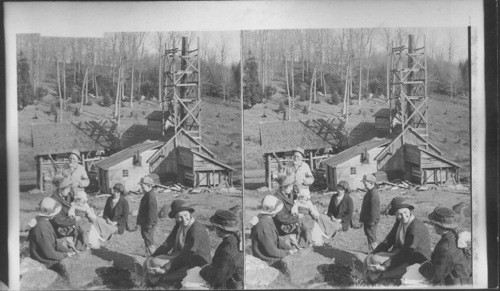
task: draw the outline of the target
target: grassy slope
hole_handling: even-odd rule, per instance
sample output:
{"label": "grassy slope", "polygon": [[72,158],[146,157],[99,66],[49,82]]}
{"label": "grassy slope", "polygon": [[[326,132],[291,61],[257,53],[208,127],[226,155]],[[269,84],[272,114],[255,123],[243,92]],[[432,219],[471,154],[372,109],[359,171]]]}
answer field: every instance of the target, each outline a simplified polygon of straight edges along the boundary
{"label": "grassy slope", "polygon": [[[445,157],[460,164],[463,168],[460,176],[469,175],[470,169],[470,134],[469,125],[470,119],[469,104],[462,100],[458,102],[451,101],[448,96],[434,95],[428,101],[429,113],[429,140],[440,149]],[[282,120],[284,116],[273,111],[278,109],[279,101],[285,99],[280,93],[276,93],[265,105],[257,104],[251,109],[244,111],[244,151],[246,176],[252,180],[261,175],[264,168],[264,160],[260,151],[259,128],[259,122]],[[349,124],[353,125],[363,122],[375,122],[373,114],[382,108],[387,108],[386,104],[380,102],[363,100],[361,105],[354,104],[349,106]],[[292,119],[307,119],[340,117],[342,103],[338,105],[331,105],[325,102],[326,97],[319,96],[321,103],[311,105],[312,111],[308,114],[303,114],[300,108],[295,108],[291,115]],[[301,106],[307,106],[307,102],[295,101]],[[262,117],[265,110],[266,117]]]}
{"label": "grassy slope", "polygon": [[[202,132],[202,143],[215,153],[217,159],[236,169],[236,180],[241,174],[241,118],[239,102],[225,103],[221,99],[210,97],[204,97],[201,106]],[[31,123],[49,123],[54,122],[54,115],[49,116],[46,112],[50,112],[50,102],[55,99],[49,95],[36,105],[32,105],[18,112],[19,146],[19,164],[21,175],[31,181],[36,175],[34,153],[31,144]],[[127,106],[122,108],[122,116],[119,129],[122,133],[133,124],[146,124],[146,117],[150,112],[161,109],[152,102],[147,101],[140,104],[134,103],[132,108]],[[93,105],[84,107],[84,112],[78,117],[70,110],[63,112],[63,122],[91,120],[112,119],[113,106],[107,108],[99,106],[96,99],[90,97]],[[76,104],[70,104],[70,108],[75,108]],[[38,119],[33,119],[34,115]]]}

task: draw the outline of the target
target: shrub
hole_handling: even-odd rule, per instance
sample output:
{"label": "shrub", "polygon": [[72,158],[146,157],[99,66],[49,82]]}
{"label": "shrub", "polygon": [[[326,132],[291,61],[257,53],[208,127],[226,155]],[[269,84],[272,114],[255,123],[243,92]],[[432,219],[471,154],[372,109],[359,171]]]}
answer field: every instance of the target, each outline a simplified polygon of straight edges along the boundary
{"label": "shrub", "polygon": [[92,104],[92,102],[90,100],[84,105],[91,106]]}
{"label": "shrub", "polygon": [[277,90],[274,86],[270,85],[267,85],[265,88],[265,94],[266,98],[269,98],[277,92]]}
{"label": "shrub", "polygon": [[330,100],[330,103],[334,105],[338,105],[340,102],[340,97],[337,91],[338,90],[333,90],[332,96]]}
{"label": "shrub", "polygon": [[38,99],[40,99],[44,97],[48,94],[48,90],[47,89],[42,87],[38,87],[36,91],[36,95]]}
{"label": "shrub", "polygon": [[105,94],[102,101],[102,106],[107,107],[109,107],[112,103],[112,101],[109,95],[110,94]]}
{"label": "shrub", "polygon": [[76,107],[74,111],[74,115],[76,116],[80,116],[80,111],[78,107]]}
{"label": "shrub", "polygon": [[318,99],[315,99],[317,100],[313,102],[316,104],[320,104],[322,102]]}

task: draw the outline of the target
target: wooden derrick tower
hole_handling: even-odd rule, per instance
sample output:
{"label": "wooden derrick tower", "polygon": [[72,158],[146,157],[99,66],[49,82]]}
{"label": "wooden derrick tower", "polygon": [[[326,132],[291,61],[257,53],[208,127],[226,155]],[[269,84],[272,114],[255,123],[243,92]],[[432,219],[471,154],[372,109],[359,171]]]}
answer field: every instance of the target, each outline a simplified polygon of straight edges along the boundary
{"label": "wooden derrick tower", "polygon": [[200,76],[199,43],[199,38],[197,38],[196,48],[190,51],[190,42],[187,37],[182,37],[181,44],[181,48],[176,47],[176,42],[174,41],[171,49],[165,49],[164,64],[165,71],[164,96],[162,106],[163,116],[164,134],[169,124],[174,127],[175,134],[174,140],[177,147],[177,133],[182,129],[199,143],[201,140],[201,132],[200,105],[201,107]]}
{"label": "wooden derrick tower", "polygon": [[[425,50],[425,36],[423,41],[424,43],[422,47],[417,47],[413,35],[409,35],[408,42],[408,46],[393,47],[388,56],[388,64],[389,72],[387,81],[388,86],[390,110],[390,129],[391,133],[400,133],[396,128],[399,124],[402,131],[406,132],[408,128],[420,135],[426,141],[420,141],[420,144],[427,147],[428,139],[428,113],[427,74],[427,64]],[[403,143],[405,143],[405,134],[402,135]]]}

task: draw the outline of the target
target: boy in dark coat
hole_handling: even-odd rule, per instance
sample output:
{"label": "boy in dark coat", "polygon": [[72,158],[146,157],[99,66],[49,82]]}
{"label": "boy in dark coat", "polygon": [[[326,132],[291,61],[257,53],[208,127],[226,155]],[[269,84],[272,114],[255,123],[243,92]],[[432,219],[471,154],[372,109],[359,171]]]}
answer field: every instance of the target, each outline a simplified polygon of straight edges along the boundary
{"label": "boy in dark coat", "polygon": [[360,215],[360,220],[363,224],[364,232],[367,237],[369,250],[371,253],[377,245],[377,239],[376,235],[378,223],[380,219],[380,202],[378,192],[376,185],[376,179],[374,175],[365,175],[362,181],[367,191],[363,198]]}
{"label": "boy in dark coat", "polygon": [[141,226],[141,235],[145,242],[146,252],[147,256],[150,256],[154,252],[156,248],[154,242],[154,236],[156,225],[158,220],[157,205],[156,195],[156,191],[153,187],[154,183],[152,177],[146,176],[141,179],[140,184],[144,194],[140,202],[137,219],[137,225]]}
{"label": "boy in dark coat", "polygon": [[430,261],[424,262],[420,267],[419,271],[432,285],[468,285],[472,283],[471,259],[466,252],[466,243],[461,247],[461,238],[457,231],[459,219],[458,215],[451,209],[443,207],[436,207],[432,213],[428,215],[429,220],[433,225],[436,233],[442,236],[434,249]]}
{"label": "boy in dark coat", "polygon": [[216,250],[211,264],[204,266],[199,275],[215,289],[243,289],[244,269],[244,256],[240,238],[241,227],[237,217],[234,212],[227,210],[217,210],[215,214],[209,220],[215,228],[218,237],[224,239]]}

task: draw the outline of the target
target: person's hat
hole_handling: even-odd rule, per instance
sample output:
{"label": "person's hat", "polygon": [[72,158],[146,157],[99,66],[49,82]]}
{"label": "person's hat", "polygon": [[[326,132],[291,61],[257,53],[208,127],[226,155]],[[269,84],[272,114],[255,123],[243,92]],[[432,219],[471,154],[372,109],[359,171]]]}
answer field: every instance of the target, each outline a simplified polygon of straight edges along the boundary
{"label": "person's hat", "polygon": [[188,206],[187,206],[185,201],[180,199],[175,199],[171,204],[171,210],[168,215],[170,218],[174,218],[178,212],[184,211],[188,211],[192,214],[195,210],[192,208]]}
{"label": "person's hat", "polygon": [[428,215],[428,218],[431,223],[439,226],[446,229],[454,229],[458,227],[459,218],[457,214],[451,209],[444,207],[436,207],[433,211],[433,212]]}
{"label": "person's hat", "polygon": [[240,231],[240,228],[238,219],[236,215],[233,211],[227,210],[217,210],[214,215],[210,218],[210,222],[216,227],[228,232],[236,232]]}
{"label": "person's hat", "polygon": [[69,155],[73,154],[77,156],[80,161],[81,161],[81,155],[80,151],[79,151],[75,149],[75,150],[70,151],[69,154]]}
{"label": "person's hat", "polygon": [[305,156],[305,152],[303,148],[299,147],[297,147],[297,148],[292,151],[295,152],[299,152],[304,158]]}
{"label": "person's hat", "polygon": [[276,214],[282,210],[283,208],[283,204],[281,200],[276,197],[272,195],[269,195],[265,196],[261,203],[261,209],[260,213],[263,214],[272,215]]}
{"label": "person's hat", "polygon": [[85,203],[87,200],[87,195],[85,191],[81,190],[81,191],[76,192],[74,198],[75,200],[80,199],[84,201]]}
{"label": "person's hat", "polygon": [[408,208],[409,210],[413,210],[414,208],[414,206],[410,204],[403,203],[405,200],[405,198],[401,197],[396,197],[394,198],[393,198],[390,204],[391,207],[388,212],[389,215],[394,215],[397,210],[404,208]]}
{"label": "person's hat", "polygon": [[370,182],[375,184],[377,181],[374,175],[370,174],[368,175],[364,175],[363,180],[362,178],[362,182],[365,181]]}
{"label": "person's hat", "polygon": [[58,175],[54,176],[52,181],[54,185],[57,189],[63,189],[72,186],[73,183],[69,177],[62,175]]}
{"label": "person's hat", "polygon": [[340,181],[337,186],[337,188],[341,188],[345,190],[347,192],[351,191],[350,190],[350,187],[348,183],[345,181]]}
{"label": "person's hat", "polygon": [[140,180],[139,184],[146,184],[152,186],[155,184],[153,180],[150,176],[145,176]]}
{"label": "person's hat", "polygon": [[56,215],[61,211],[62,207],[62,205],[51,197],[46,197],[40,202],[39,207],[40,212],[36,215],[38,216],[47,217],[52,217]]}
{"label": "person's hat", "polygon": [[294,183],[295,181],[294,176],[292,175],[288,175],[284,176],[280,179],[279,180],[280,187],[286,187]]}

